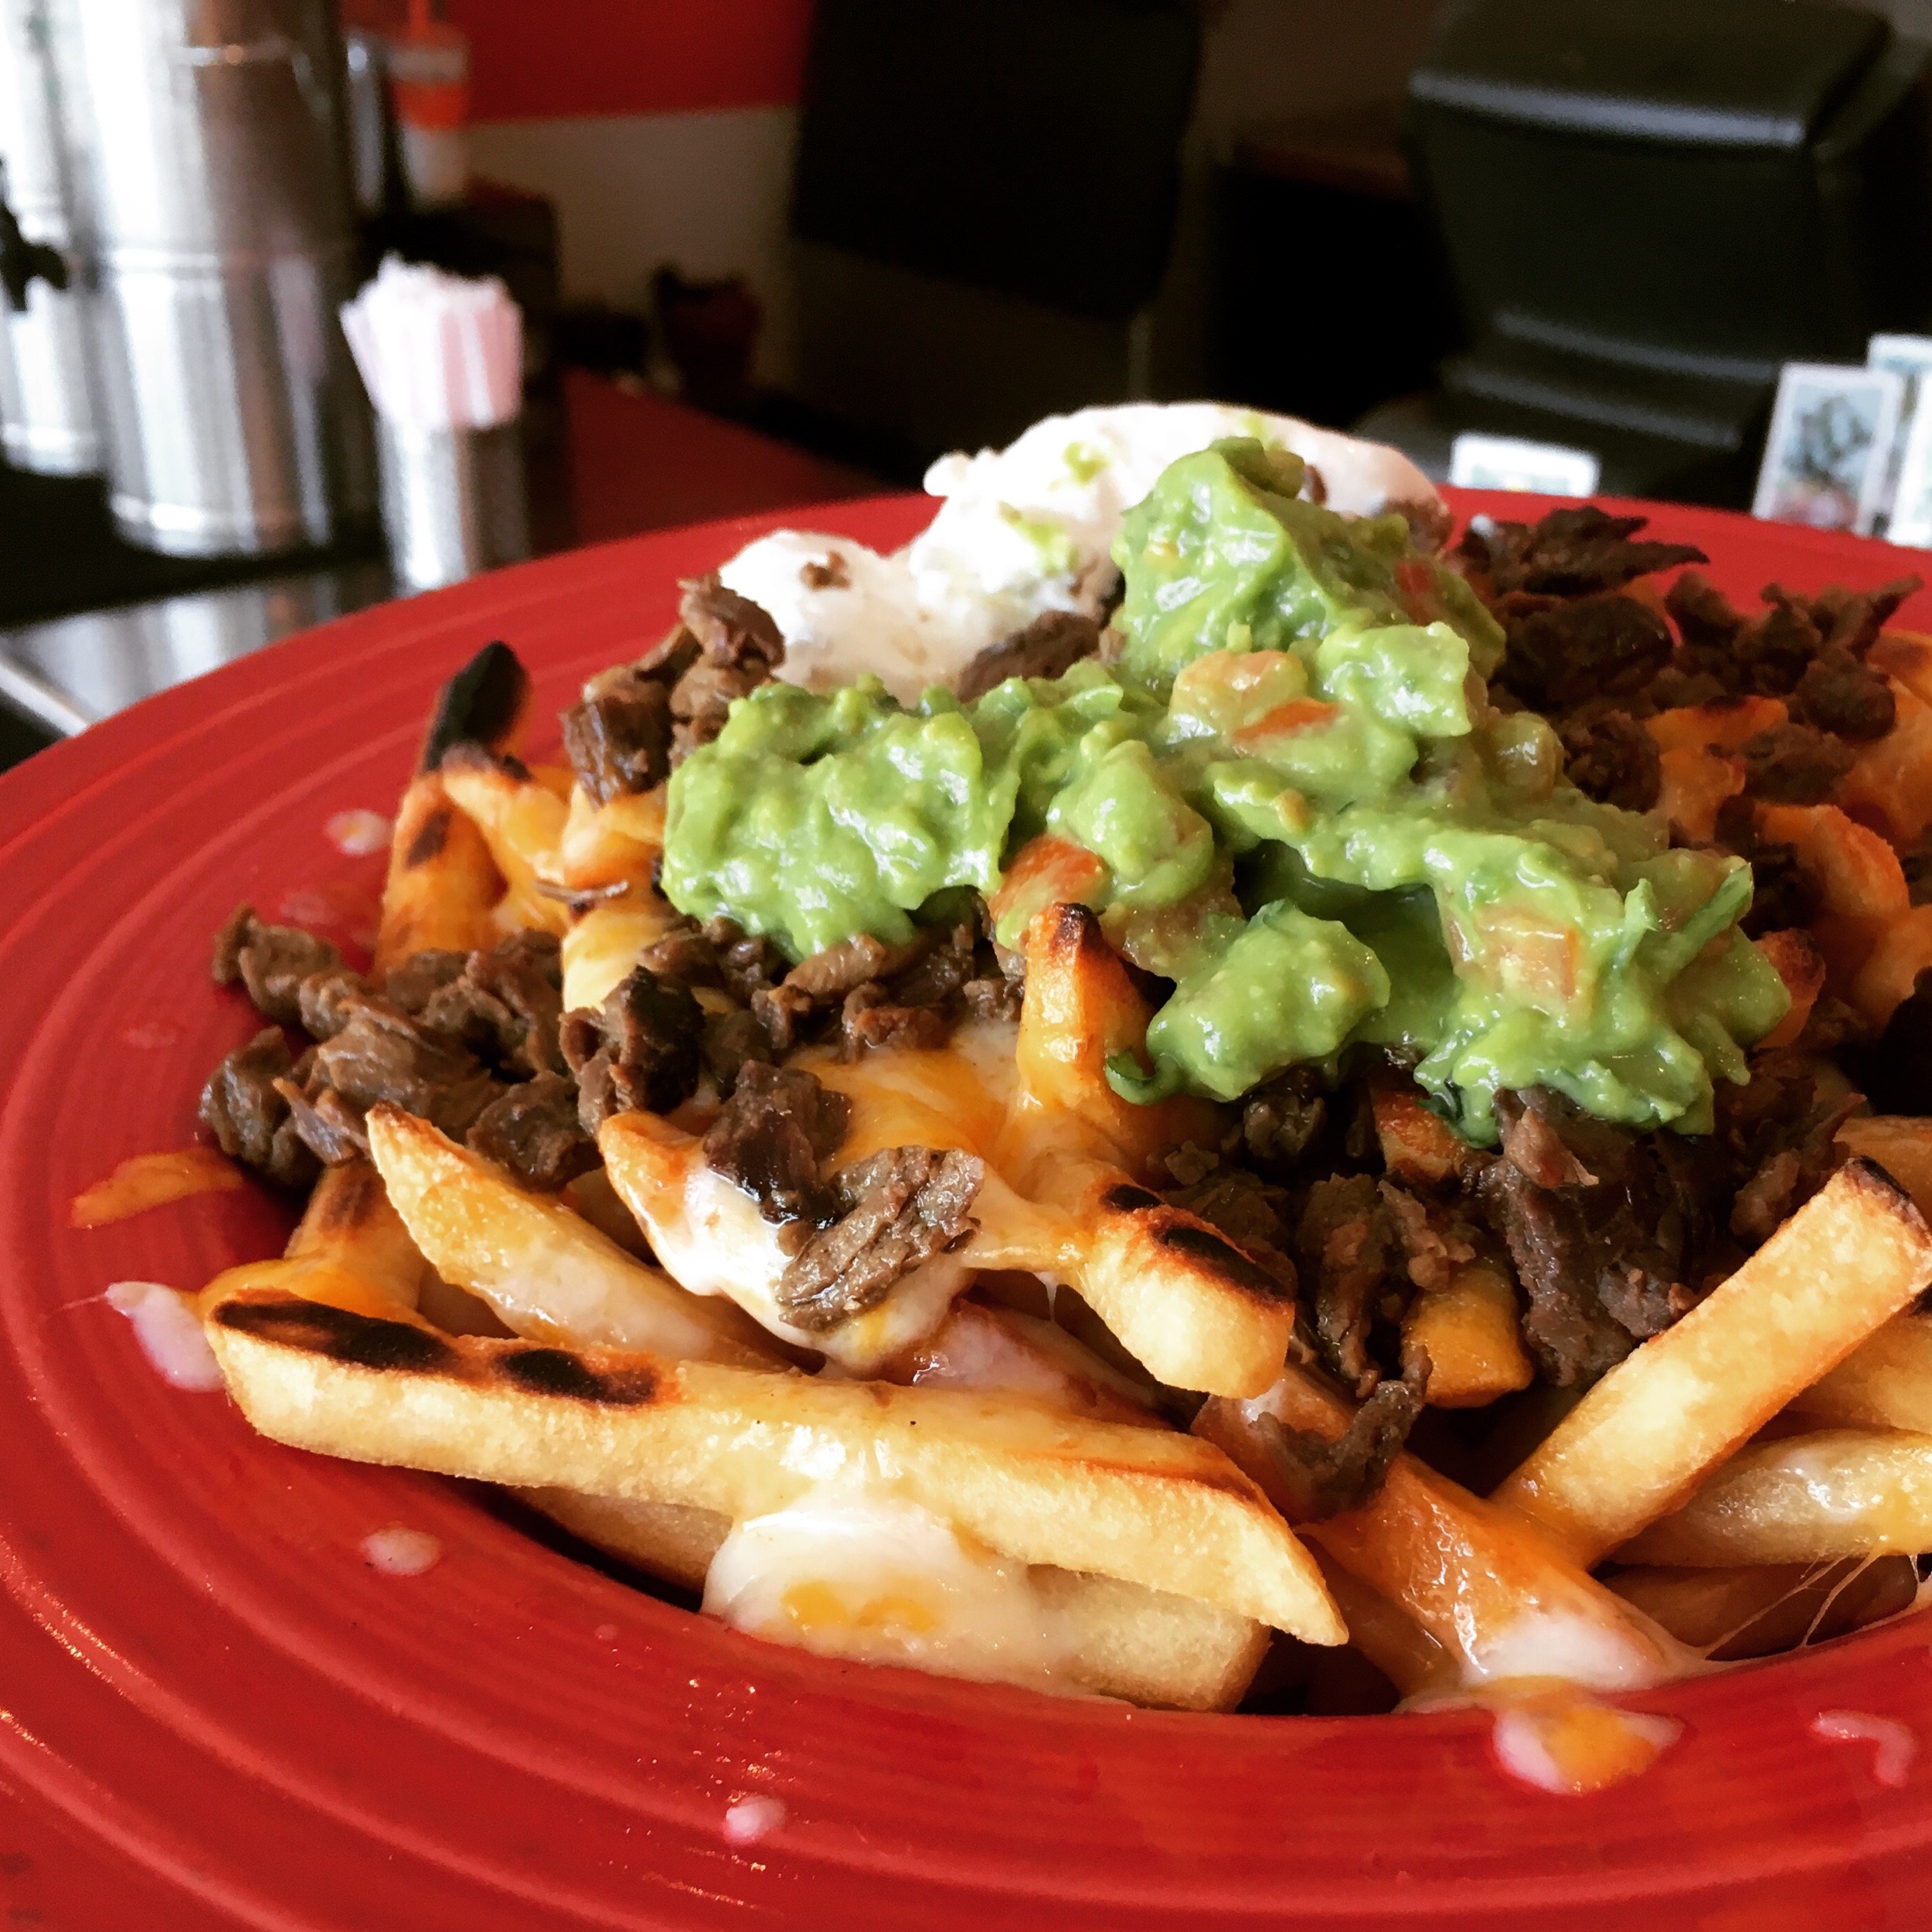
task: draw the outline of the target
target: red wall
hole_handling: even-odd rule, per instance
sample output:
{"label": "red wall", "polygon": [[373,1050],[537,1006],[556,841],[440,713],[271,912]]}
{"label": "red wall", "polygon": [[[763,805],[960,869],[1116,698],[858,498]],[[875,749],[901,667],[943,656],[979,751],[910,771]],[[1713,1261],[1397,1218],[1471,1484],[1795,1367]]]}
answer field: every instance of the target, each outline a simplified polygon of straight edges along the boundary
{"label": "red wall", "polygon": [[485,121],[674,112],[791,104],[798,98],[812,0],[445,0],[445,16],[471,35],[473,52],[473,117]]}

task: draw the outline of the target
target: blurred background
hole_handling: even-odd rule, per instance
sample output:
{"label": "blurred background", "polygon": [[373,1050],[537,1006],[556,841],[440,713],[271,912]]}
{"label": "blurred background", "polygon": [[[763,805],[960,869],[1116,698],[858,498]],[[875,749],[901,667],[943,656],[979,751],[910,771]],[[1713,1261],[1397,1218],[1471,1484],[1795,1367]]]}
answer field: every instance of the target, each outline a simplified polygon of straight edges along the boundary
{"label": "blurred background", "polygon": [[[1003,443],[1041,414],[1100,402],[1214,396],[1383,437],[1442,478],[1458,434],[1473,430],[1590,452],[1607,492],[1748,505],[1781,366],[1863,363],[1873,334],[1932,332],[1932,0],[0,0],[0,753],[10,757],[305,624],[497,563],[693,520],[910,486],[943,451]],[[389,256],[501,288],[403,280],[349,355],[338,312]]]}

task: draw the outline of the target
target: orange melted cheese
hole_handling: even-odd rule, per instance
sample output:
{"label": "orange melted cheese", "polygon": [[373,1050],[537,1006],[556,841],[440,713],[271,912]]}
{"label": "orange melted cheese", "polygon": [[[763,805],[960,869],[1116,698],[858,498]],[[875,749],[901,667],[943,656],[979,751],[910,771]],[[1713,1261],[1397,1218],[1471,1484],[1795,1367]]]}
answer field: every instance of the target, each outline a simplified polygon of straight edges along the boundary
{"label": "orange melted cheese", "polygon": [[240,1190],[247,1185],[242,1172],[215,1149],[197,1146],[139,1155],[122,1162],[107,1178],[91,1185],[74,1198],[70,1209],[70,1226],[90,1229],[117,1222],[171,1202],[200,1194]]}

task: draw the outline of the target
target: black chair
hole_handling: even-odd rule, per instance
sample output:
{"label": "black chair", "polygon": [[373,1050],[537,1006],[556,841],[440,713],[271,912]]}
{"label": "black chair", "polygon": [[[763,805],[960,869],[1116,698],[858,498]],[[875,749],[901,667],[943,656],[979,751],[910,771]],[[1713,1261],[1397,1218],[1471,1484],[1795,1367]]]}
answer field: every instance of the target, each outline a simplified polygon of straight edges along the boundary
{"label": "black chair", "polygon": [[1199,58],[1199,26],[1192,0],[820,0],[807,66],[793,213],[798,265],[798,387],[807,401],[832,413],[902,433],[925,454],[957,443],[1002,440],[1045,410],[1118,397],[1145,383],[1145,315],[1167,267],[1180,188],[1180,151]]}
{"label": "black chair", "polygon": [[[1473,426],[1597,449],[1607,488],[1733,502],[1747,502],[1779,364],[1791,360],[1862,362],[1872,332],[1932,327],[1932,157],[1926,88],[1928,53],[1868,12],[1808,0],[1469,0],[1452,9],[1410,85],[1411,157],[1453,274],[1470,349],[1444,366],[1442,396],[1422,413],[1438,434]],[[1369,425],[1412,440],[1419,421],[1384,410]]]}

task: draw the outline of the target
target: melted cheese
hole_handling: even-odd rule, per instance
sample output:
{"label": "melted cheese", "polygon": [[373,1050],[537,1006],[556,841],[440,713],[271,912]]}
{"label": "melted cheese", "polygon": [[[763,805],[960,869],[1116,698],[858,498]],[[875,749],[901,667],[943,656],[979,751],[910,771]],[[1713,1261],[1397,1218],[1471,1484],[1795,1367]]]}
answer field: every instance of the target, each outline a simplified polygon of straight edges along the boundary
{"label": "melted cheese", "polygon": [[1059,1689],[1078,1638],[1033,1589],[1025,1566],[971,1546],[942,1518],[886,1490],[825,1483],[787,1508],[737,1524],[719,1549],[706,1575],[704,1611],[751,1634],[832,1656],[906,1665],[939,1674]]}

